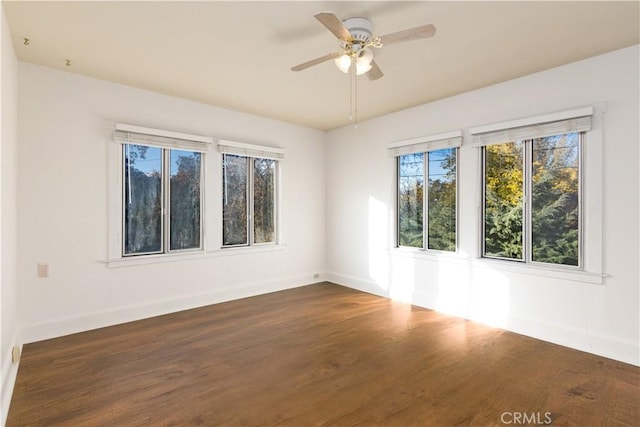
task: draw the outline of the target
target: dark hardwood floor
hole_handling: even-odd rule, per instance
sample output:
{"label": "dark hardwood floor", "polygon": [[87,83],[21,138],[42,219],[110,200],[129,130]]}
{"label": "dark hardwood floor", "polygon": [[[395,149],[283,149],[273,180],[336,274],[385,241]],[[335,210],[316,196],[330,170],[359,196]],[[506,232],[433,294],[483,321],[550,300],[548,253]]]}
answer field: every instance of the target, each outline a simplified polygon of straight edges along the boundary
{"label": "dark hardwood floor", "polygon": [[334,285],[325,283],[249,298],[25,345],[7,423],[11,426],[34,425],[104,426],[169,425],[309,426],[424,426],[549,424],[560,426],[640,426],[640,368]]}

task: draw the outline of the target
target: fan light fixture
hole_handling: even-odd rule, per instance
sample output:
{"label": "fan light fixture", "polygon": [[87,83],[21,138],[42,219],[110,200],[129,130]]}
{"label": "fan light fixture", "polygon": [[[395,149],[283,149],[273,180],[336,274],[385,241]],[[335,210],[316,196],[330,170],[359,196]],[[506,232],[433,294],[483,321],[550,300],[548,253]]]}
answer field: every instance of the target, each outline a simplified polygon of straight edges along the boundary
{"label": "fan light fixture", "polygon": [[337,37],[340,47],[339,51],[329,53],[325,55],[297,65],[291,68],[292,71],[300,71],[333,59],[338,69],[344,73],[349,74],[350,120],[354,118],[357,127],[357,76],[366,74],[369,80],[376,80],[382,77],[383,73],[373,58],[373,52],[371,48],[382,48],[384,45],[401,42],[429,38],[435,34],[436,28],[432,24],[428,24],[395,32],[378,37],[372,37],[372,23],[368,19],[360,17],[349,18],[342,21],[334,14],[330,12],[322,12],[313,16],[327,29]]}
{"label": "fan light fixture", "polygon": [[357,53],[346,53],[342,55],[335,59],[335,63],[338,68],[344,73],[348,73],[352,63],[352,56],[357,56],[356,63],[356,75],[361,75],[367,73],[372,67],[371,63],[373,59],[373,53],[370,48],[366,48],[361,50]]}

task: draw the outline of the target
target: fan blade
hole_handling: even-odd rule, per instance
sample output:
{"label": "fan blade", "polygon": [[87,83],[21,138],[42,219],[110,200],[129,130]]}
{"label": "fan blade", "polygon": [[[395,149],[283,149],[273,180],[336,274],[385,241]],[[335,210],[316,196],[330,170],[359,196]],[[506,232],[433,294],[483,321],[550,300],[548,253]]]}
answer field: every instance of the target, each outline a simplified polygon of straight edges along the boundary
{"label": "fan blade", "polygon": [[367,72],[367,76],[371,81],[376,80],[380,78],[384,75],[383,73],[375,61],[371,61],[371,69]]}
{"label": "fan blade", "polygon": [[323,56],[306,62],[295,66],[290,69],[293,71],[300,71],[313,66],[329,60],[334,59],[342,55],[342,52],[334,52]]}
{"label": "fan blade", "polygon": [[388,34],[380,37],[380,40],[384,46],[385,45],[395,43],[420,39],[429,38],[434,36],[436,31],[436,27],[430,23],[425,25],[419,26]]}
{"label": "fan blade", "polygon": [[337,18],[335,14],[328,12],[322,12],[324,13],[319,13],[313,16],[320,22],[339,39],[343,41],[348,42],[352,40],[351,34],[344,26],[341,21]]}

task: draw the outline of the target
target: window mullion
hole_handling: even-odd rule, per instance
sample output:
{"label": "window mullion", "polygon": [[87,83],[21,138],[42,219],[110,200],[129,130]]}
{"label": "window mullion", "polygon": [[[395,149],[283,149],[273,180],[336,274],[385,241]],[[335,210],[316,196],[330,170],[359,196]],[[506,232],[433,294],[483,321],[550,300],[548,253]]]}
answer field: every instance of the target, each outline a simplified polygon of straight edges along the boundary
{"label": "window mullion", "polygon": [[425,152],[423,155],[423,225],[423,245],[423,250],[428,251],[428,232],[429,228],[428,224],[429,220],[429,180],[429,153]]}
{"label": "window mullion", "polygon": [[396,176],[395,189],[395,202],[396,212],[395,231],[396,247],[400,247],[400,185],[400,163],[401,156],[395,157],[396,171],[395,178]]}
{"label": "window mullion", "polygon": [[533,157],[532,152],[533,148],[533,144],[532,140],[525,140],[523,146],[524,151],[523,162],[524,162],[523,169],[523,216],[523,261],[527,263],[531,263],[532,257],[531,226],[532,224],[532,161]]}
{"label": "window mullion", "polygon": [[130,168],[131,170],[129,158],[130,146],[129,144],[123,144],[121,154],[122,158],[121,179],[122,186],[121,209],[120,215],[122,219],[120,230],[121,234],[120,245],[120,253],[123,257],[127,254],[125,241],[126,239],[127,223],[128,219],[125,214],[127,202],[131,200],[130,184],[127,180],[127,176],[131,177]]}
{"label": "window mullion", "polygon": [[254,186],[253,179],[254,181],[253,161],[253,157],[247,157],[247,202],[247,240],[249,247],[254,245],[254,210]]}
{"label": "window mullion", "polygon": [[199,249],[206,250],[207,246],[205,239],[206,233],[205,234],[206,224],[206,194],[204,190],[206,180],[205,169],[206,159],[207,155],[205,153],[201,153],[200,158],[200,172],[199,176],[200,202],[200,245]]}
{"label": "window mullion", "polygon": [[481,236],[480,249],[480,253],[481,257],[485,257],[486,251],[486,179],[487,181],[486,172],[486,147],[481,147],[481,153],[480,160],[481,164],[480,169],[482,175],[481,184],[481,193],[482,201],[481,199],[480,220],[481,224],[480,225]]}
{"label": "window mullion", "polygon": [[166,149],[162,149],[162,169],[161,173],[162,203],[163,208],[161,229],[163,246],[162,251],[164,253],[170,252],[170,214],[171,216],[170,207],[170,162],[170,150]]}
{"label": "window mullion", "polygon": [[584,255],[584,245],[585,241],[584,230],[584,184],[584,151],[585,146],[584,141],[584,132],[581,132],[578,136],[578,213],[579,211],[578,220],[578,268],[583,269],[585,260]]}

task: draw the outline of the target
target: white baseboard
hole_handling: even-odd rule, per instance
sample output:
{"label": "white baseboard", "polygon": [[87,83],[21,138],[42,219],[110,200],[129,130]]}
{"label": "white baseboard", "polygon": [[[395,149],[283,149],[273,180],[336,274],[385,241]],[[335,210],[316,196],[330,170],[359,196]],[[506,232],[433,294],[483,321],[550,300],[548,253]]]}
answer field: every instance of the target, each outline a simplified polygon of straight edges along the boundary
{"label": "white baseboard", "polygon": [[[2,364],[1,369],[2,380],[1,389],[1,394],[2,398],[0,403],[1,407],[1,415],[0,425],[5,426],[12,397],[18,370],[19,362],[14,364],[12,361],[12,351],[5,351],[5,354],[1,361]],[[11,341],[11,345],[10,350],[12,350],[14,346],[18,346],[18,337],[14,336]],[[20,352],[22,349],[20,345]]]}
{"label": "white baseboard", "polygon": [[383,297],[390,297],[387,291],[378,285],[373,281],[368,279],[364,279],[353,276],[332,272],[326,272],[325,277],[326,281],[341,285],[347,287]]}
{"label": "white baseboard", "polygon": [[216,289],[210,292],[179,297],[170,299],[153,301],[148,303],[124,307],[41,323],[24,326],[21,330],[21,336],[25,344],[100,328],[190,309],[233,300],[263,294],[304,286],[324,280],[323,275],[318,278],[314,278],[313,274],[309,274],[285,277],[270,280],[230,286],[223,289]]}
{"label": "white baseboard", "polygon": [[[636,342],[595,333],[581,328],[577,328],[567,325],[546,322],[537,318],[527,317],[509,313],[507,317],[504,329],[534,338],[630,364],[640,367],[640,345]],[[347,287],[391,299],[389,292],[382,286],[369,279],[365,279],[328,271],[325,275],[326,280]],[[436,308],[425,303],[430,298],[419,293],[414,293],[411,304],[428,309],[437,310]],[[477,321],[477,319],[469,318],[469,320]]]}

